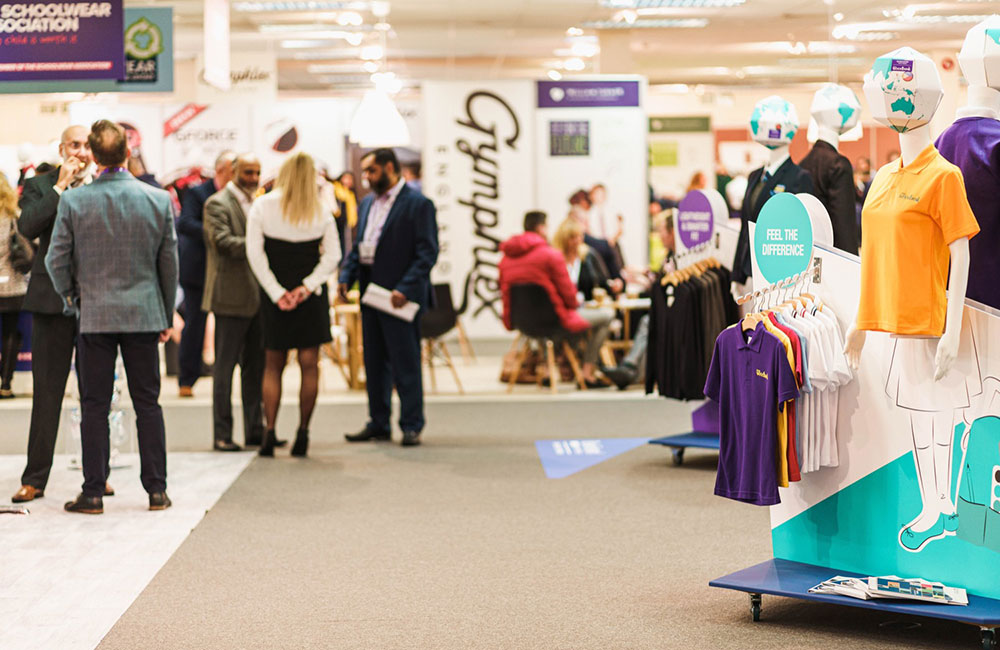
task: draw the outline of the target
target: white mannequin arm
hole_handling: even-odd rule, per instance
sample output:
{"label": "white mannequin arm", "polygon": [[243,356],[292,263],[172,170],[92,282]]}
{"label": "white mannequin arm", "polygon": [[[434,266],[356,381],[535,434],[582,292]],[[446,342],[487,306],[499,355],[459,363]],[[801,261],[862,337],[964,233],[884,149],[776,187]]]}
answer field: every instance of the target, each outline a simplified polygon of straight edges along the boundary
{"label": "white mannequin arm", "polygon": [[866,331],[857,329],[856,323],[852,323],[849,328],[846,334],[844,353],[846,355],[848,363],[852,370],[857,371],[859,367],[861,353],[866,341]]}
{"label": "white mannequin arm", "polygon": [[970,262],[969,238],[962,238],[949,245],[951,266],[949,277],[945,330],[938,344],[935,360],[935,382],[945,376],[955,361],[958,352]]}

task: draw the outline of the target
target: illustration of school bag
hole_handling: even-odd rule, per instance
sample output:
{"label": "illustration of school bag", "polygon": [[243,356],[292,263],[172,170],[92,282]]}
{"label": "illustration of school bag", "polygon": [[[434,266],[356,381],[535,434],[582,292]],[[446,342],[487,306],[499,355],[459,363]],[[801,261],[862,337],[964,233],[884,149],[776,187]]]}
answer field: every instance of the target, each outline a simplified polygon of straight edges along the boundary
{"label": "illustration of school bag", "polygon": [[957,504],[959,519],[958,537],[968,542],[1000,553],[1000,417],[991,415],[976,419],[967,434],[960,470]]}

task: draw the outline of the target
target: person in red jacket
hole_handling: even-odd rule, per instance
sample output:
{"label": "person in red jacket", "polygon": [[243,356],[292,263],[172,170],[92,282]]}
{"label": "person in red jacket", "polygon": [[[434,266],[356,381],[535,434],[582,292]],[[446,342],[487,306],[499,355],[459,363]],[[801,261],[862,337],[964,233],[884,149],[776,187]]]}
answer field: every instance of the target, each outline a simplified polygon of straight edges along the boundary
{"label": "person in red jacket", "polygon": [[[499,264],[499,275],[503,306],[503,317],[505,328],[513,330],[510,314],[510,286],[518,284],[536,284],[545,288],[564,329],[571,334],[584,334],[592,326],[577,310],[581,306],[577,295],[577,288],[570,278],[563,255],[547,242],[546,213],[538,211],[526,213],[524,220],[524,233],[512,237],[499,245],[503,256]],[[607,385],[595,379],[596,363],[588,359],[584,363],[583,374],[589,386],[597,387]]]}

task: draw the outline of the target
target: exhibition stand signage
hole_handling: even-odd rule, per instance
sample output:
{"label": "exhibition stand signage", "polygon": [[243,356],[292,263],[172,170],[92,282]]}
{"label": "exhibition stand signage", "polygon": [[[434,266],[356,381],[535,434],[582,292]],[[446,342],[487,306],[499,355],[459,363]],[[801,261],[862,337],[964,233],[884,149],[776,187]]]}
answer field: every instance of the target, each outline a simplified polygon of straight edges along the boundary
{"label": "exhibition stand signage", "polygon": [[[103,92],[172,92],[174,87],[173,9],[164,7],[129,7],[124,10],[124,26],[120,28],[124,58],[124,76],[101,79],[86,79],[78,78],[56,81],[11,81],[0,85],[0,93],[10,94],[23,93],[78,92],[94,93]],[[5,49],[0,40],[0,54]]]}
{"label": "exhibition stand signage", "polygon": [[692,190],[681,201],[678,207],[677,220],[677,229],[681,242],[685,248],[690,249],[710,241],[715,229],[715,224],[724,222],[728,217],[728,208],[722,196],[715,190]]}
{"label": "exhibition stand signage", "polygon": [[120,36],[123,32],[125,19],[121,0],[95,2],[65,0],[58,2],[0,2],[0,81],[8,81],[101,79],[120,80],[125,78],[125,48]]}
{"label": "exhibition stand signage", "polygon": [[757,219],[753,242],[753,248],[757,264],[767,284],[775,283],[802,272],[808,268],[812,260],[813,230],[809,212],[801,200],[795,195],[779,193],[767,201]]}

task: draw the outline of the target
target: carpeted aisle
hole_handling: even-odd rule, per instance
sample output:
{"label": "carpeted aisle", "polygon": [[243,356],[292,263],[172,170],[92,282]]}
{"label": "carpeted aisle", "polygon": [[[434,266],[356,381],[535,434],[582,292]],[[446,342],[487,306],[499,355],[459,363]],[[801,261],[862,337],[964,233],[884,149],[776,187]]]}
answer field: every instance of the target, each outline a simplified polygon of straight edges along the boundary
{"label": "carpeted aisle", "polygon": [[394,444],[347,446],[340,436],[346,425],[319,423],[310,459],[256,459],[197,527],[99,646],[102,650],[261,649],[531,648],[572,650],[622,648],[970,648],[979,640],[976,629],[927,621],[919,631],[888,624],[877,614],[764,597],[764,621],[750,624],[746,595],[707,588],[708,580],[771,556],[767,511],[713,497],[714,455],[689,452],[685,467],[672,467],[668,450],[647,445],[562,480],[546,480],[533,444],[536,439],[649,436],[683,429],[691,407],[652,399],[617,402],[491,402],[430,405],[426,445],[406,450]]}

